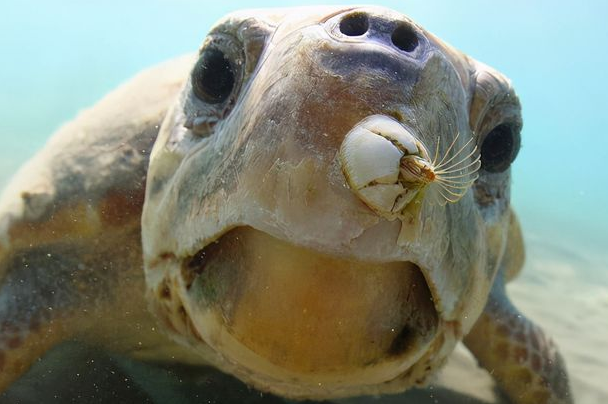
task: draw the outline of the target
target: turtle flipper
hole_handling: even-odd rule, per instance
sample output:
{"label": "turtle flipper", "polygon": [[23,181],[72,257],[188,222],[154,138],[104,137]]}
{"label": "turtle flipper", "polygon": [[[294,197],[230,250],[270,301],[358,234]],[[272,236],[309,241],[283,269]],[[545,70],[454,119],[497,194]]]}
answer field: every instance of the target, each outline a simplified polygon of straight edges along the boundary
{"label": "turtle flipper", "polygon": [[7,273],[0,288],[0,391],[4,390],[16,379],[29,368],[31,364],[53,345],[67,337],[68,327],[64,326],[68,315],[65,309],[71,299],[69,291],[59,284],[60,279],[49,282],[49,275],[69,270],[60,257],[39,250],[28,254],[18,254],[9,258],[3,265]]}
{"label": "turtle flipper", "polygon": [[144,356],[166,338],[155,331],[154,322],[145,304],[142,262],[140,219],[149,153],[165,115],[183,85],[193,61],[190,56],[171,61],[143,72],[65,125],[50,139],[46,146],[19,171],[0,196],[0,393],[48,349],[60,341],[72,338],[120,352]]}
{"label": "turtle flipper", "polygon": [[514,404],[538,404],[547,403],[564,404],[573,402],[564,362],[555,345],[542,329],[524,316],[515,308],[506,295],[502,273],[495,282],[484,311],[469,334],[465,337],[464,342],[482,366],[492,374],[501,388]]}
{"label": "turtle flipper", "polygon": [[[54,218],[44,223],[44,228],[52,233],[50,229],[63,236],[43,242],[36,240],[35,224],[30,222],[23,234],[17,235],[20,225],[13,226],[15,237],[12,248],[8,250],[0,248],[0,311],[0,391],[4,390],[50,348],[67,339],[79,339],[96,344],[116,340],[117,345],[125,341],[120,338],[137,325],[145,324],[137,307],[145,308],[143,301],[143,276],[140,269],[141,263],[137,223],[122,229],[105,228],[107,234],[92,233],[89,237],[71,232],[59,232],[65,225],[60,211]],[[83,219],[74,213],[79,209],[68,210],[74,220]],[[31,246],[19,241],[32,240]]]}

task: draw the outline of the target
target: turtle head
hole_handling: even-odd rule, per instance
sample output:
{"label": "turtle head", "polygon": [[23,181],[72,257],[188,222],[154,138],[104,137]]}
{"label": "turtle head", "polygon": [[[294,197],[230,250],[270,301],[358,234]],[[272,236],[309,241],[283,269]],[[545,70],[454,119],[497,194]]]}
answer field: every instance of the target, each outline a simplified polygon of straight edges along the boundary
{"label": "turtle head", "polygon": [[519,104],[507,78],[445,45],[406,16],[381,8],[315,8],[291,10],[243,11],[222,19],[205,39],[181,95],[163,123],[151,157],[143,217],[143,244],[146,279],[151,307],[172,336],[224,370],[261,389],[299,398],[320,398],[399,391],[422,382],[441,364],[482,311],[504,249],[509,220],[509,166],[517,153],[521,123]]}

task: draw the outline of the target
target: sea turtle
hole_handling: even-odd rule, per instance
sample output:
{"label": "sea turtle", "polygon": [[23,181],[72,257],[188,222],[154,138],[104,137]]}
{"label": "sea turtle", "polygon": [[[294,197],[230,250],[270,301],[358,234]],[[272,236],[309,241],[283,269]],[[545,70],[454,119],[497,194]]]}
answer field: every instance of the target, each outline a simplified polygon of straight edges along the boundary
{"label": "sea turtle", "polygon": [[259,389],[288,397],[317,399],[398,392],[429,380],[461,339],[514,403],[571,403],[564,363],[550,339],[511,305],[503,285],[520,271],[524,255],[520,227],[510,207],[510,165],[518,152],[522,122],[519,101],[508,79],[495,70],[455,50],[403,15],[380,7],[313,7],[296,9],[240,11],[229,15],[212,28],[197,54],[160,65],[142,73],[63,127],[15,177],[0,200],[0,389],[5,389],[48,349],[67,338],[81,340],[138,358],[213,365]]}

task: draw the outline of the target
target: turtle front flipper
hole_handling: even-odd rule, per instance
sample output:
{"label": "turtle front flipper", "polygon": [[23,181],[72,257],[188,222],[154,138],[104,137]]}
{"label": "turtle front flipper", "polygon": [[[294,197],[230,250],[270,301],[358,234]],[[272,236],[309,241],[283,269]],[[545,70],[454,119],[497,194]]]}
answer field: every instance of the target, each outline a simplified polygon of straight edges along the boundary
{"label": "turtle front flipper", "polygon": [[[61,309],[57,305],[59,298],[53,293],[58,291],[49,286],[39,291],[31,287],[38,282],[37,278],[42,272],[37,268],[40,264],[48,268],[59,263],[55,257],[46,257],[41,250],[38,254],[28,256],[22,255],[11,257],[10,262],[4,262],[2,266],[11,267],[0,289],[0,391],[4,390],[17,378],[28,369],[31,364],[48,349],[62,339],[65,334],[65,328],[62,323]],[[11,270],[18,266],[27,267],[32,265],[32,270]],[[45,257],[47,262],[43,263]]]}
{"label": "turtle front flipper", "polygon": [[4,235],[8,242],[0,243],[0,391],[4,390],[50,348],[66,339],[77,339],[95,344],[115,345],[116,350],[124,350],[126,335],[136,334],[134,327],[152,327],[144,317],[143,278],[141,267],[138,215],[134,215],[118,225],[104,224],[103,217],[79,204],[67,204],[38,220],[26,220],[27,213],[17,220],[9,215],[0,218],[11,223]]}
{"label": "turtle front flipper", "polygon": [[140,219],[149,154],[165,115],[179,93],[192,62],[190,56],[171,61],[143,72],[60,129],[40,152],[17,173],[0,197],[0,392],[4,390],[50,347],[66,339],[76,339],[115,351],[144,358],[152,355],[167,339],[157,331],[154,320],[147,310],[142,262]]}
{"label": "turtle front flipper", "polygon": [[540,404],[547,403],[564,404],[573,402],[564,362],[554,343],[540,327],[522,315],[507,297],[505,287],[505,279],[511,279],[519,270],[523,263],[523,247],[521,233],[515,217],[512,213],[507,245],[501,268],[497,275],[483,312],[470,332],[464,339],[465,344],[477,359],[481,366],[487,369],[514,404]]}
{"label": "turtle front flipper", "polygon": [[4,390],[17,378],[30,367],[32,363],[54,345],[72,335],[71,323],[77,313],[76,308],[78,304],[75,300],[82,296],[77,289],[79,288],[78,264],[74,256],[67,251],[61,253],[53,248],[36,248],[31,251],[18,253],[10,256],[1,263],[6,274],[0,289],[0,391]]}

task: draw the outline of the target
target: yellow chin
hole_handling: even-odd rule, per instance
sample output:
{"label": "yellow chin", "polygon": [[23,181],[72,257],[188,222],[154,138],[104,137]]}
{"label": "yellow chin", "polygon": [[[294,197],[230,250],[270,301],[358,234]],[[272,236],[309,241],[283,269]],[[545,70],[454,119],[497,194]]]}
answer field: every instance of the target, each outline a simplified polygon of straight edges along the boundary
{"label": "yellow chin", "polygon": [[419,268],[411,262],[391,262],[385,263],[359,262],[335,257],[290,244],[249,227],[242,227],[232,230],[188,260],[183,267],[188,293],[188,307],[194,324],[206,343],[240,366],[274,379],[320,382],[360,379],[370,383],[387,381],[402,373],[424,354],[437,333],[438,319],[427,284]]}

